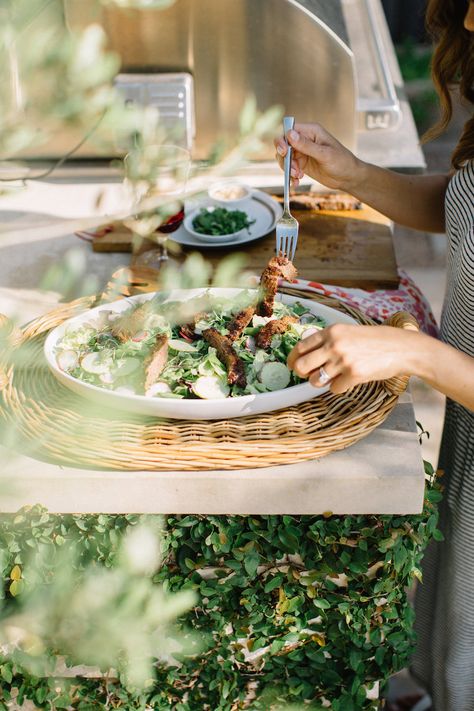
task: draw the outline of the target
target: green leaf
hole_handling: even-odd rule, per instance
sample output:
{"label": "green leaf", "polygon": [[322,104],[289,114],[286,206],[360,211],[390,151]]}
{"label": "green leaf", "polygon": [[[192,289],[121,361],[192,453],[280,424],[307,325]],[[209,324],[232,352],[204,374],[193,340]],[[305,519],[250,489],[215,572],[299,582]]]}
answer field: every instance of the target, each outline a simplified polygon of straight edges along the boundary
{"label": "green leaf", "polygon": [[264,592],[268,593],[274,590],[279,587],[282,583],[285,577],[281,574],[277,575],[273,577],[268,579],[264,587]]}
{"label": "green leaf", "polygon": [[327,600],[323,598],[317,598],[313,599],[313,604],[320,609],[325,610],[330,609],[331,605],[328,600]]}
{"label": "green leaf", "polygon": [[253,578],[255,575],[260,561],[260,557],[256,551],[254,551],[246,555],[244,559],[244,567],[248,575]]}
{"label": "green leaf", "polygon": [[2,665],[0,670],[2,678],[8,683],[10,684],[12,682],[13,676],[11,665],[5,664],[3,665]]}
{"label": "green leaf", "polygon": [[443,496],[441,492],[439,490],[435,489],[431,489],[427,491],[426,496],[429,502],[434,503],[438,503],[442,500]]}

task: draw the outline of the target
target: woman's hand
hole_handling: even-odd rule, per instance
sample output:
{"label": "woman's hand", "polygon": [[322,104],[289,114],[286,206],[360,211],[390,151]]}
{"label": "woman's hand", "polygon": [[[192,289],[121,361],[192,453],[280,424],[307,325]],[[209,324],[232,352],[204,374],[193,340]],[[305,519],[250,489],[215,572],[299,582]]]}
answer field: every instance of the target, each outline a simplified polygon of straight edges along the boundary
{"label": "woman's hand", "polygon": [[[330,188],[344,190],[351,193],[360,180],[362,169],[365,164],[339,142],[321,126],[317,124],[296,124],[294,130],[288,132],[287,139],[293,149],[291,174],[293,179],[293,186],[297,186],[301,178],[306,174]],[[283,136],[274,141],[277,152],[277,159],[281,167],[283,166],[283,159],[287,151],[287,145]]]}
{"label": "woman's hand", "polygon": [[336,324],[320,331],[300,341],[291,352],[288,358],[288,365],[299,377],[307,378],[314,387],[321,387],[326,383],[321,381],[320,367],[330,376],[330,390],[335,393],[341,393],[354,386],[361,383],[388,379],[395,376],[414,374],[417,370],[417,364],[423,357],[423,352],[426,347],[425,339],[434,340],[418,333],[387,326],[363,326]]}

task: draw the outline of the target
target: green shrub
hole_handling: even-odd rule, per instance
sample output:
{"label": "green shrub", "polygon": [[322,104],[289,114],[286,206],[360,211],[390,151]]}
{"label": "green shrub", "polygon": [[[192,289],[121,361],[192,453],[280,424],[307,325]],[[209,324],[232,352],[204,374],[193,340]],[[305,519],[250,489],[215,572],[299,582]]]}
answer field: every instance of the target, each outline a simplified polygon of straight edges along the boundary
{"label": "green shrub", "polygon": [[[329,700],[332,711],[367,711],[377,708],[377,703],[366,698],[366,688],[375,682],[382,681],[407,664],[414,640],[413,613],[407,599],[407,588],[419,574],[419,563],[429,538],[438,538],[436,502],[441,497],[437,488],[428,488],[423,515],[415,516],[206,516],[170,516],[163,518],[163,564],[154,580],[171,592],[191,588],[197,595],[200,603],[180,621],[183,631],[192,630],[204,646],[202,652],[193,656],[192,649],[173,666],[156,665],[156,677],[145,691],[125,691],[119,680],[54,679],[36,678],[6,657],[0,668],[1,679],[0,710],[12,695],[32,700],[41,708],[103,709],[110,708],[192,711],[231,711],[246,708],[264,711],[306,701],[305,708],[322,709]],[[113,566],[118,543],[127,527],[136,524],[138,516],[100,516],[50,515],[39,507],[0,518],[0,544],[4,554],[2,562],[6,611],[13,611],[21,598],[22,565],[41,542],[52,552],[41,574],[46,584],[53,577],[56,548],[71,545],[82,552],[78,568],[91,561],[104,566]],[[49,651],[53,663],[56,650]]]}

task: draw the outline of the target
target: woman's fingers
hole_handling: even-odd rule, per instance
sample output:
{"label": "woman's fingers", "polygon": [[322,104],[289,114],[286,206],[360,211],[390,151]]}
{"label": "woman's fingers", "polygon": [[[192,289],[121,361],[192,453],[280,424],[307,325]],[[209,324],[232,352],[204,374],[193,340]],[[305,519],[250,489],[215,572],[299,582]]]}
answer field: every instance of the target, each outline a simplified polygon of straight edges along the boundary
{"label": "woman's fingers", "polygon": [[299,342],[290,353],[287,360],[288,366],[291,369],[300,377],[306,378],[310,376],[311,372],[322,365],[328,358],[327,349],[324,344],[323,337],[318,333]]}
{"label": "woman's fingers", "polygon": [[304,156],[309,156],[317,161],[320,160],[326,149],[325,146],[311,138],[306,137],[304,134],[294,130],[288,131],[288,141],[293,148]]}
{"label": "woman's fingers", "polygon": [[311,385],[317,388],[323,387],[329,383],[331,384],[333,380],[339,376],[340,372],[340,368],[334,363],[330,361],[326,361],[309,375],[309,381]]}
{"label": "woman's fingers", "polygon": [[324,329],[310,336],[299,341],[292,350],[289,355],[287,360],[289,368],[293,369],[298,359],[306,354],[323,345],[325,338]]}
{"label": "woman's fingers", "polygon": [[[293,152],[291,166],[291,173],[292,177],[298,180],[304,177],[304,164],[306,160],[306,156],[299,155]],[[288,146],[283,136],[274,140],[274,144],[276,149],[276,158],[281,168],[283,168],[284,158],[287,154]]]}
{"label": "woman's fingers", "polygon": [[278,155],[283,158],[286,155],[287,151],[287,144],[283,136],[280,136],[274,140],[274,144]]}

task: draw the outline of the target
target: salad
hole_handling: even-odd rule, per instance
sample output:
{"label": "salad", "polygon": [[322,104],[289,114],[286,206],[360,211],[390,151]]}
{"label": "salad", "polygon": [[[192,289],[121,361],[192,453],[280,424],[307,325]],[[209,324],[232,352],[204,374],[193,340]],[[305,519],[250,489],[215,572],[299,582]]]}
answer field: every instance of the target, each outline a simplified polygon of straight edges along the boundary
{"label": "salad", "polygon": [[95,319],[75,326],[71,324],[56,345],[55,356],[59,368],[73,377],[90,384],[117,392],[157,398],[192,398],[215,399],[276,391],[302,382],[286,365],[288,355],[299,339],[306,337],[325,327],[326,323],[300,303],[286,304],[274,300],[276,288],[272,273],[275,269],[274,258],[267,268],[267,280],[262,274],[262,287],[257,296],[254,290],[242,291],[237,299],[218,299],[207,292],[192,304],[192,316],[187,301],[187,312],[183,313],[183,302],[167,302],[161,294],[121,312],[101,310]]}

